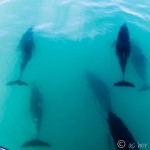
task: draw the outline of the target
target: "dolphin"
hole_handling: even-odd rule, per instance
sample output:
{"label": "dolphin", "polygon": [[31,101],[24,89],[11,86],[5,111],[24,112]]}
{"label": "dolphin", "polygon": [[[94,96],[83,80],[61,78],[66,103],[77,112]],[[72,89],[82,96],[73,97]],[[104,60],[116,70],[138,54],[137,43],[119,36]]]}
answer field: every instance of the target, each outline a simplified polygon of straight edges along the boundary
{"label": "dolphin", "polygon": [[112,106],[110,97],[109,90],[105,82],[100,78],[94,74],[90,72],[88,72],[86,73],[87,77],[88,83],[93,93],[96,97],[99,103],[102,107],[104,110],[105,111],[107,112],[112,110]]}
{"label": "dolphin", "polygon": [[[101,78],[94,74],[90,72],[87,72],[86,74],[89,86],[91,89],[93,93],[97,99],[98,105],[101,105],[105,113],[110,112],[108,111],[112,111],[112,107],[111,100],[109,92],[109,90],[106,84]],[[107,143],[109,146],[109,150],[112,150],[112,139],[109,133],[107,136]]]}
{"label": "dolphin", "polygon": [[140,91],[145,91],[149,89],[150,89],[150,86],[148,86],[147,81],[147,60],[140,47],[136,44],[134,43],[136,42],[132,42],[131,45],[131,53],[132,51],[131,56],[131,60],[136,71],[138,76],[140,77],[143,82],[143,84],[141,88],[140,87]]}
{"label": "dolphin", "polygon": [[[113,139],[114,144],[116,148],[116,149],[121,150],[119,149],[125,150],[138,150],[138,145],[132,134],[121,119],[116,115],[112,112],[108,112],[108,116],[107,121],[111,135]],[[124,142],[125,143],[120,143],[120,146],[122,146],[122,149],[121,147],[119,148],[119,142],[120,140]],[[131,148],[130,145],[130,144],[133,144]]]}
{"label": "dolphin", "polygon": [[20,147],[34,147],[39,146],[37,147],[43,146],[41,147],[46,146],[46,147],[49,146],[47,147],[51,146],[51,145],[39,139],[39,133],[41,126],[41,124],[43,116],[42,104],[43,104],[42,96],[36,85],[34,84],[32,89],[31,91],[30,106],[30,110],[33,123],[34,123],[37,134],[37,137],[35,139],[28,141],[21,145],[23,146]]}
{"label": "dolphin", "polygon": [[130,39],[128,29],[126,23],[122,25],[118,34],[118,37],[116,43],[116,54],[118,57],[122,73],[123,74],[122,81],[120,81],[114,84],[114,86],[122,86],[135,87],[135,85],[131,83],[124,80],[124,77],[126,69],[127,62],[130,55],[131,50],[130,45]]}
{"label": "dolphin", "polygon": [[14,85],[14,84],[27,86],[28,84],[25,82],[21,80],[22,76],[23,73],[28,63],[32,56],[33,50],[35,46],[34,43],[34,28],[32,27],[30,27],[23,35],[20,41],[19,46],[21,50],[21,60],[20,69],[20,73],[19,77],[16,81],[12,81],[6,84],[9,85]]}

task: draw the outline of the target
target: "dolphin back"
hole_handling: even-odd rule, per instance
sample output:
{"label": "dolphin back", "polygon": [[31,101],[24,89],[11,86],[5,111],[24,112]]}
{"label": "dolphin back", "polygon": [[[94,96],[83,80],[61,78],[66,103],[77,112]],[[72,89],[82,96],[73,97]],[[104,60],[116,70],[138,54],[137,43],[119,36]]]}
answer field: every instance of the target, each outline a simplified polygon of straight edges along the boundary
{"label": "dolphin back", "polygon": [[86,74],[89,86],[91,88],[92,92],[95,96],[97,99],[99,103],[106,112],[110,111],[112,110],[112,106],[110,96],[109,90],[107,86],[103,80],[96,75],[90,72],[86,72]]}
{"label": "dolphin back", "polygon": [[51,145],[37,138],[38,139],[34,139],[26,142],[20,147],[50,147]]}
{"label": "dolphin back", "polygon": [[107,121],[110,131],[112,137],[115,145],[117,150],[118,148],[117,144],[119,140],[121,140],[125,141],[126,145],[125,144],[124,150],[128,150],[129,149],[128,146],[130,143],[135,143],[135,148],[132,150],[138,150],[137,143],[134,138],[132,134],[124,123],[117,115],[112,112],[109,112],[108,115]]}

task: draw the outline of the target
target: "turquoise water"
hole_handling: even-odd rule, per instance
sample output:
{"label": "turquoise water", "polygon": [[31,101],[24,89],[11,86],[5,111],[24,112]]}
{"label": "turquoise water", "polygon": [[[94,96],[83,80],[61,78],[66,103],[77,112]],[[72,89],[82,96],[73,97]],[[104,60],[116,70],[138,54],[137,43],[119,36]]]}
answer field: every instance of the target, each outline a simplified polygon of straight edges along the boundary
{"label": "turquoise water", "polygon": [[150,46],[149,42],[150,38],[150,1],[136,0],[131,1],[119,0],[107,0],[103,1],[93,0],[54,0],[0,0],[0,54],[1,58],[0,63],[0,93],[1,97],[0,104],[0,145],[13,150],[19,150],[23,148],[19,147],[26,141],[32,139],[37,135],[31,118],[29,109],[30,105],[30,88],[22,86],[6,86],[7,82],[15,79],[19,76],[20,52],[18,48],[18,44],[24,32],[32,25],[36,25],[35,43],[36,47],[32,58],[26,68],[23,74],[23,80],[29,83],[37,82],[43,95],[44,107],[44,113],[42,125],[40,132],[40,138],[52,145],[50,148],[27,148],[32,149],[73,150],[105,150],[109,149],[107,138],[109,132],[105,117],[102,109],[98,108],[95,102],[95,98],[88,86],[84,73],[88,70],[92,71],[99,75],[105,81],[109,88],[114,112],[121,118],[130,130],[138,142],[143,143],[149,143],[146,150],[150,149],[150,109],[150,91],[139,92],[138,90],[142,85],[142,81],[136,73],[129,58],[126,73],[126,79],[131,81],[137,86],[134,88],[128,88],[114,87],[113,84],[120,79],[122,75],[118,60],[115,54],[115,49],[111,48],[112,43],[117,37],[118,32],[121,25],[126,22],[129,29],[130,37],[139,44],[148,61],[147,74],[147,83],[150,83],[150,66],[150,51],[149,53]]}

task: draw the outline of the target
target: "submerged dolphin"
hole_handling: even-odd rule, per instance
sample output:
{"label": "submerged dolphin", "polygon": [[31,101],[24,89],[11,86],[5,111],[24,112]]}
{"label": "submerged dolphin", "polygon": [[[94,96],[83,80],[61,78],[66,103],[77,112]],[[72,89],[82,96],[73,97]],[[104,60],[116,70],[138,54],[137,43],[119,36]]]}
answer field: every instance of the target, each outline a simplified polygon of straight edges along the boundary
{"label": "submerged dolphin", "polygon": [[34,123],[36,131],[37,131],[37,137],[34,139],[24,143],[21,147],[32,147],[39,146],[37,147],[42,146],[42,147],[45,146],[51,146],[51,145],[45,142],[40,140],[39,137],[39,133],[41,126],[41,124],[43,116],[42,103],[43,103],[41,94],[37,87],[35,86],[37,85],[34,85],[31,92],[30,107],[31,114],[33,123]]}
{"label": "submerged dolphin", "polygon": [[21,39],[20,41],[20,45],[19,43],[21,50],[21,59],[20,70],[20,74],[18,80],[9,82],[9,83],[6,84],[9,85],[15,85],[13,84],[21,85],[25,85],[27,86],[28,84],[22,81],[21,80],[22,75],[28,63],[32,56],[33,48],[34,50],[34,28],[32,27],[30,27],[24,34]]}
{"label": "submerged dolphin", "polygon": [[145,91],[149,89],[150,89],[150,86],[148,86],[147,81],[147,60],[145,56],[142,52],[141,48],[134,43],[132,41],[131,46],[132,51],[131,55],[131,59],[135,69],[138,75],[143,81],[143,85],[140,89],[140,91]]}
{"label": "submerged dolphin", "polygon": [[[121,150],[119,149],[126,150],[138,150],[138,146],[136,141],[135,140],[133,136],[129,130],[125,125],[122,120],[113,113],[112,112],[108,112],[108,116],[107,121],[110,131],[111,135],[113,139],[114,144],[116,148],[116,149]],[[121,140],[123,140],[125,143],[125,145],[124,145],[121,143],[120,142],[120,146],[125,146],[121,148],[119,148],[119,143],[117,143]],[[130,144],[133,144],[132,148],[131,146],[130,148]]]}
{"label": "submerged dolphin", "polygon": [[130,55],[131,48],[130,47],[130,39],[128,29],[126,24],[123,24],[120,29],[119,34],[118,32],[118,37],[116,43],[116,54],[118,57],[122,73],[123,74],[122,81],[120,81],[114,84],[116,86],[124,86],[135,87],[134,84],[131,83],[124,80],[124,77],[126,69],[127,62]]}
{"label": "submerged dolphin", "polygon": [[87,72],[87,77],[88,83],[93,93],[96,97],[98,101],[102,107],[106,112],[111,111],[112,109],[111,101],[108,88],[104,81],[98,77],[94,74],[90,72]]}
{"label": "submerged dolphin", "polygon": [[[101,104],[101,106],[104,110],[106,113],[110,111],[112,111],[112,106],[110,97],[109,90],[105,82],[100,78],[94,74],[90,72],[87,72],[86,76],[87,74],[87,77],[88,83],[93,93],[97,99],[99,101],[97,101],[100,106]],[[107,136],[107,142],[109,146],[109,150],[112,150],[112,139],[109,133]]]}

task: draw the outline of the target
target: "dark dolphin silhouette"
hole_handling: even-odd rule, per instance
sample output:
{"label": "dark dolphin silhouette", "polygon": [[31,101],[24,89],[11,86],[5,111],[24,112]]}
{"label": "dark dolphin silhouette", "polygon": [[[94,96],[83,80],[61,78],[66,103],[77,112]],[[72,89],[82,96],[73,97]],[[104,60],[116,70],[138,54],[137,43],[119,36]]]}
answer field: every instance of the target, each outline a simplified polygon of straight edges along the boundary
{"label": "dark dolphin silhouette", "polygon": [[51,146],[51,145],[45,142],[40,140],[39,137],[39,133],[41,126],[41,124],[43,116],[43,112],[42,105],[43,103],[42,96],[36,85],[34,85],[31,92],[30,105],[30,110],[32,118],[32,120],[35,126],[35,128],[37,132],[37,137],[34,139],[24,143],[21,147],[32,147],[39,146],[37,147],[43,146],[41,147],[46,146]]}
{"label": "dark dolphin silhouette", "polygon": [[143,85],[140,89],[140,91],[145,91],[149,89],[150,89],[150,87],[147,83],[147,60],[140,47],[136,44],[134,43],[136,42],[132,42],[131,45],[131,49],[132,51],[131,56],[131,60],[136,71],[138,75],[141,79],[143,81]]}
{"label": "dark dolphin silhouette", "polygon": [[[126,150],[138,150],[138,146],[137,143],[134,138],[132,134],[121,119],[112,112],[108,112],[108,116],[107,121],[110,131],[111,135],[113,139],[114,144],[116,148],[116,149],[121,150],[119,149]],[[117,144],[119,140],[122,140],[127,144],[123,147],[125,148],[119,148]],[[134,144],[133,147],[134,148],[130,148],[129,146],[130,144]],[[120,144],[122,145],[121,142]]]}
{"label": "dark dolphin silhouette", "polygon": [[114,84],[116,86],[122,86],[135,87],[134,84],[131,83],[124,80],[124,78],[127,62],[130,55],[131,48],[130,47],[130,39],[128,29],[126,24],[123,24],[120,29],[119,34],[118,32],[118,37],[116,43],[116,54],[118,57],[121,68],[122,74],[123,74],[122,81],[120,81]]}
{"label": "dark dolphin silhouette", "polygon": [[89,85],[93,93],[96,97],[99,103],[106,112],[111,111],[112,109],[111,99],[110,97],[109,90],[105,82],[100,78],[96,75],[90,72],[87,72],[86,74],[88,82]]}
{"label": "dark dolphin silhouette", "polygon": [[21,81],[22,75],[30,59],[31,59],[34,47],[34,28],[32,27],[30,27],[24,34],[21,39],[20,42],[19,47],[20,45],[21,51],[21,59],[20,70],[20,74],[18,80],[9,82],[9,83],[6,84],[8,85],[12,85],[16,84],[19,85],[23,85],[27,86],[29,84],[25,83],[27,82]]}

